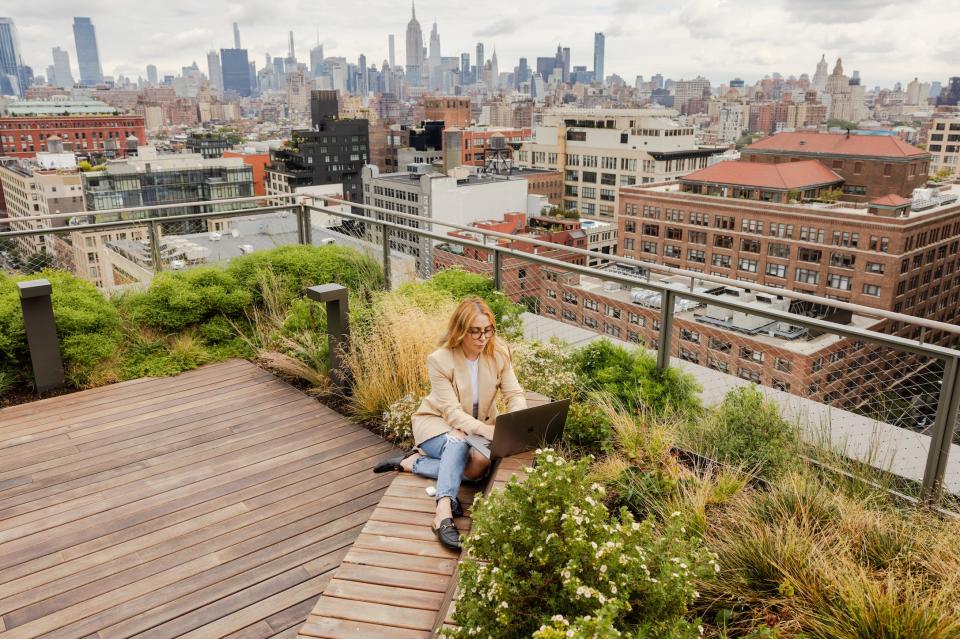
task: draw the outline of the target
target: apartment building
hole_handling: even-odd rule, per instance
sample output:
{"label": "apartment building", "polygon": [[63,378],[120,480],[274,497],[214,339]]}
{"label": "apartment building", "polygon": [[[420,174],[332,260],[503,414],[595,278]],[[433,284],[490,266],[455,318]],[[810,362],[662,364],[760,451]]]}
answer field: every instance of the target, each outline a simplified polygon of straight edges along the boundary
{"label": "apartment building", "polygon": [[928,124],[927,150],[930,154],[930,174],[936,174],[942,171],[947,172],[953,176],[960,175],[960,113],[936,114]]}
{"label": "apartment building", "polygon": [[678,112],[668,109],[555,109],[545,114],[542,125],[534,127],[532,139],[522,144],[516,160],[520,166],[561,170],[564,176],[564,209],[578,211],[583,218],[612,221],[617,217],[620,187],[674,180],[691,171],[707,166],[707,158],[725,149],[699,147],[695,141],[694,128],[675,121]]}
{"label": "apartment building", "polygon": [[468,127],[471,123],[471,100],[467,97],[439,96],[423,96],[423,103],[425,114],[425,119],[430,120],[442,121],[449,127]]}

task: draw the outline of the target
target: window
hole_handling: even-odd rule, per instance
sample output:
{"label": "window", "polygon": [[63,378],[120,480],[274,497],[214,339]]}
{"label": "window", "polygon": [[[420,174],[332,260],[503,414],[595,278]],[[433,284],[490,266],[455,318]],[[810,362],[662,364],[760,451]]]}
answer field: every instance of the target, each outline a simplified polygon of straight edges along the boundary
{"label": "window", "polygon": [[745,258],[740,258],[738,263],[738,267],[740,270],[752,273],[756,273],[758,266],[758,261]]}
{"label": "window", "polygon": [[782,380],[776,379],[772,379],[772,385],[774,389],[779,390],[785,392],[789,392],[790,388],[790,384]]}
{"label": "window", "polygon": [[714,240],[714,246],[720,248],[729,249],[733,249],[733,237],[725,235],[715,235]]}
{"label": "window", "polygon": [[651,236],[658,237],[660,228],[658,225],[652,224],[643,224],[641,232],[643,235],[647,235]]}
{"label": "window", "polygon": [[786,265],[770,263],[766,264],[766,274],[772,276],[780,278],[786,278]]}
{"label": "window", "polygon": [[666,227],[665,231],[665,235],[666,239],[682,241],[683,237],[683,233],[682,229],[677,228],[673,227]]}
{"label": "window", "polygon": [[741,232],[756,233],[763,234],[763,223],[762,221],[747,219],[746,218],[742,220],[741,227]]}
{"label": "window", "polygon": [[754,350],[746,346],[742,346],[739,351],[739,355],[741,359],[748,359],[760,363],[764,362],[764,353],[761,351]]}
{"label": "window", "polygon": [[658,253],[657,247],[657,243],[644,241],[641,244],[641,252],[654,254]]}
{"label": "window", "polygon": [[630,312],[628,318],[629,323],[634,324],[640,326],[646,326],[646,318],[643,316],[636,313]]}
{"label": "window", "polygon": [[681,359],[695,363],[699,363],[699,354],[693,351],[691,351],[681,346],[678,350],[678,354]]}
{"label": "window", "polygon": [[805,247],[799,247],[797,258],[800,261],[820,263],[822,256],[822,251]]}
{"label": "window", "polygon": [[597,320],[589,317],[584,317],[583,324],[588,327],[594,329],[598,328],[599,324]]}
{"label": "window", "polygon": [[680,258],[682,252],[680,246],[676,245],[664,245],[664,249],[663,253],[665,257],[674,258]]}
{"label": "window", "polygon": [[884,177],[888,177],[892,176],[892,164],[890,163],[884,163],[883,170],[883,175]]}
{"label": "window", "polygon": [[577,314],[572,311],[564,309],[562,312],[562,318],[565,320],[577,322]]}
{"label": "window", "polygon": [[714,254],[712,257],[712,265],[716,267],[731,268],[731,256],[726,255]]}
{"label": "window", "polygon": [[583,302],[584,308],[589,310],[596,311],[600,308],[597,302],[586,297]]}
{"label": "window", "polygon": [[715,228],[730,230],[733,230],[735,227],[735,218],[728,216],[717,216],[715,219]]}
{"label": "window", "polygon": [[604,323],[604,330],[606,334],[614,337],[619,339],[621,336],[621,329],[617,326],[612,324]]}
{"label": "window", "polygon": [[701,250],[688,249],[687,257],[688,261],[700,263],[706,263],[705,255],[705,251]]}
{"label": "window", "polygon": [[855,256],[851,254],[839,253],[831,253],[830,265],[834,267],[852,269],[855,267]]}
{"label": "window", "polygon": [[724,341],[712,336],[709,339],[708,346],[710,349],[725,353],[729,353],[731,351],[732,345],[730,342]]}
{"label": "window", "polygon": [[615,307],[607,305],[606,308],[606,315],[614,319],[621,319],[621,310]]}
{"label": "window", "polygon": [[574,295],[565,291],[562,295],[562,298],[565,303],[574,304],[578,304],[578,298]]}
{"label": "window", "polygon": [[727,363],[719,359],[712,357],[708,357],[707,362],[709,367],[715,370],[726,373],[728,372],[728,367]]}
{"label": "window", "polygon": [[845,276],[834,274],[828,274],[827,281],[827,285],[829,288],[833,288],[841,290],[851,290],[852,280],[851,276]]}
{"label": "window", "polygon": [[864,284],[862,289],[864,294],[872,296],[879,297],[881,293],[881,290],[879,286],[871,284]]}
{"label": "window", "polygon": [[691,342],[696,343],[700,343],[700,336],[699,332],[691,331],[687,329],[681,328],[679,332],[680,338],[682,340]]}
{"label": "window", "polygon": [[824,243],[824,238],[825,234],[824,229],[820,228],[801,226],[800,229],[800,240],[820,243]]}
{"label": "window", "polygon": [[597,179],[597,175],[596,172],[590,172],[584,171],[582,174],[582,181],[586,183],[596,183]]}
{"label": "window", "polygon": [[800,268],[796,268],[795,281],[802,283],[815,285],[819,284],[819,279],[820,273],[818,271]]}
{"label": "window", "polygon": [[700,231],[688,231],[688,243],[693,244],[702,245],[706,245],[707,241],[707,233]]}
{"label": "window", "polygon": [[768,255],[774,257],[786,259],[789,259],[790,255],[790,246],[785,244],[774,242],[768,242]]}
{"label": "window", "polygon": [[775,360],[775,369],[782,372],[791,372],[792,368],[792,364],[789,360],[778,357]]}
{"label": "window", "polygon": [[737,376],[743,379],[754,382],[759,384],[761,380],[761,376],[758,372],[742,367],[738,369]]}
{"label": "window", "polygon": [[635,240],[632,238],[626,238],[623,242],[624,246],[624,250],[631,251],[635,249]]}
{"label": "window", "polygon": [[871,273],[882,274],[885,272],[885,265],[882,263],[871,262],[867,262],[866,267],[867,272]]}

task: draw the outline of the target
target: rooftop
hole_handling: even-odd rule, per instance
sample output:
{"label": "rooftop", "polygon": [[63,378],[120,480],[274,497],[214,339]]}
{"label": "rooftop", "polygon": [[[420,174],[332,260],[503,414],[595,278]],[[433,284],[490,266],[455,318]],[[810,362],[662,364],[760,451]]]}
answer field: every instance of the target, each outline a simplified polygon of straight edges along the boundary
{"label": "rooftop", "polygon": [[105,103],[94,100],[22,100],[9,103],[4,109],[3,115],[13,117],[76,115],[119,115],[120,111],[116,108]]}
{"label": "rooftop", "polygon": [[770,164],[738,160],[721,162],[693,172],[681,178],[681,182],[704,182],[755,187],[777,190],[801,189],[842,182],[842,178],[817,160]]}
{"label": "rooftop", "polygon": [[921,158],[929,156],[927,152],[905,142],[898,137],[885,135],[858,135],[806,132],[783,132],[754,143],[745,149],[748,153],[752,151],[762,152],[779,151],[798,152],[836,155],[907,158],[914,157]]}

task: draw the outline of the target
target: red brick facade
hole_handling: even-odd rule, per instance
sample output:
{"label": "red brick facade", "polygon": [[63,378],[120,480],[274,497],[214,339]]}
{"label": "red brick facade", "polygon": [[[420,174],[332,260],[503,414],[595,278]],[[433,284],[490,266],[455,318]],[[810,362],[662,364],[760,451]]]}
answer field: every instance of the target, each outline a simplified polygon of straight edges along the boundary
{"label": "red brick facade", "polygon": [[63,141],[65,149],[81,153],[105,154],[112,145],[107,143],[114,141],[117,146],[116,154],[121,157],[125,154],[125,140],[132,135],[136,137],[140,146],[147,143],[143,117],[135,115],[96,115],[92,116],[56,116],[22,117],[0,116],[0,155],[4,155],[22,158],[34,158],[38,152],[48,152],[47,141],[55,135]]}

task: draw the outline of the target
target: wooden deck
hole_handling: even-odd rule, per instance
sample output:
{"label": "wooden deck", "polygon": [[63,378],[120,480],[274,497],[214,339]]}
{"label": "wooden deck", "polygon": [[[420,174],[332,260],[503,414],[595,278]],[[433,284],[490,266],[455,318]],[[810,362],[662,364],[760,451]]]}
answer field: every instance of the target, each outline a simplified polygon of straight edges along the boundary
{"label": "wooden deck", "polygon": [[[394,450],[389,444],[248,362],[238,360],[206,367],[172,378],[138,380],[0,410],[0,631],[5,639],[47,636],[59,639],[145,637],[243,638],[294,637],[395,477],[372,474],[371,465]],[[406,495],[395,494],[388,498],[405,503]]]}

